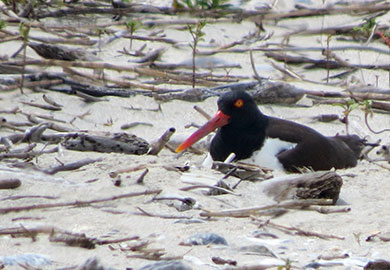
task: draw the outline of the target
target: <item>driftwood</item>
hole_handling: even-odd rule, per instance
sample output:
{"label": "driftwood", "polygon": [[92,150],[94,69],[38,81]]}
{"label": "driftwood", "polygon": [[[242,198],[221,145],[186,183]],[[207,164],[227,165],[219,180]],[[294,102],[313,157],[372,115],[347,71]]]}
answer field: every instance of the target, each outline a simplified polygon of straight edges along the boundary
{"label": "driftwood", "polygon": [[53,167],[49,169],[44,170],[42,171],[46,173],[52,175],[58,172],[63,171],[75,170],[80,168],[86,165],[101,161],[103,160],[100,158],[98,159],[86,159],[75,162],[74,162],[67,164],[62,164],[58,166]]}
{"label": "driftwood", "polygon": [[372,260],[374,261],[370,261],[364,266],[364,270],[379,270],[384,269],[382,270],[389,269],[390,269],[390,261],[384,260]]}
{"label": "driftwood", "polygon": [[49,59],[55,59],[68,61],[81,60],[87,61],[91,61],[100,60],[97,56],[83,49],[76,49],[58,45],[52,45],[41,43],[30,42],[28,45],[39,55],[44,58]]}
{"label": "driftwood", "polygon": [[269,205],[258,206],[239,209],[230,209],[219,211],[212,211],[205,209],[200,213],[200,216],[207,217],[238,217],[236,218],[248,217],[254,215],[259,215],[263,214],[262,210],[277,209],[283,208],[286,209],[304,209],[312,205],[328,205],[332,204],[332,200],[324,199],[309,199],[305,200],[291,200]]}
{"label": "driftwood", "polygon": [[142,192],[136,192],[123,194],[115,196],[100,198],[89,200],[84,200],[65,202],[54,203],[38,204],[27,205],[23,206],[9,207],[0,208],[0,214],[5,214],[13,212],[30,211],[32,210],[45,209],[62,207],[75,206],[86,206],[92,204],[100,203],[110,201],[127,198],[138,196],[149,195],[154,194],[158,194],[162,191],[158,189],[159,190],[146,190]]}
{"label": "driftwood", "polygon": [[236,163],[230,163],[220,162],[216,161],[218,162],[213,162],[213,164],[212,168],[222,172],[223,173],[228,173],[233,176],[237,177],[243,180],[263,180],[272,177],[271,170],[272,172],[272,170],[255,165],[238,162]]}
{"label": "driftwood", "polygon": [[302,98],[305,93],[304,91],[289,84],[265,80],[260,82],[258,81],[230,84],[213,88],[193,89],[188,89],[179,93],[170,93],[158,95],[158,99],[165,101],[176,99],[180,99],[193,102],[199,102],[213,96],[219,96],[229,91],[242,90],[249,92],[258,104],[265,104],[269,103],[278,104],[291,104],[295,103]]}
{"label": "driftwood", "polygon": [[49,238],[50,242],[62,242],[70,246],[76,246],[84,248],[91,249],[95,247],[95,245],[104,245],[123,242],[128,241],[137,240],[140,238],[137,236],[129,237],[118,239],[100,239],[89,237],[82,233],[75,233],[60,229],[53,226],[48,226],[40,226],[28,228],[23,226],[19,227],[8,228],[4,228],[0,230],[0,235],[10,235],[14,237],[30,237],[35,239],[38,234],[49,234]]}
{"label": "driftwood", "polygon": [[388,70],[390,67],[390,65],[386,64],[382,65],[379,65],[375,63],[371,64],[355,64],[344,61],[340,59],[340,61],[323,59],[313,59],[308,57],[300,56],[296,56],[290,55],[271,52],[266,52],[265,55],[278,61],[282,61],[289,64],[306,64],[305,69],[321,68],[328,69],[335,69],[346,68],[357,69],[361,68],[368,69],[381,69]]}
{"label": "driftwood", "polygon": [[149,148],[149,144],[143,139],[134,135],[129,134],[125,133],[116,133],[111,137],[107,137],[84,134],[75,134],[66,138],[62,144],[66,149],[80,151],[86,151],[105,152],[103,153],[112,152],[116,152],[121,153],[141,155],[147,153]]}
{"label": "driftwood", "polygon": [[278,202],[286,200],[297,199],[331,199],[334,205],[338,200],[341,188],[343,182],[341,177],[336,173],[332,171],[328,171],[326,172],[315,172],[297,175],[290,175],[262,183],[264,192]]}
{"label": "driftwood", "polygon": [[306,236],[312,237],[311,236],[317,237],[323,239],[334,239],[343,240],[346,238],[345,237],[320,233],[304,230],[300,228],[292,226],[286,226],[274,223],[268,220],[261,220],[257,218],[253,218],[254,220],[255,221],[260,223],[259,226],[269,226],[283,231],[288,233],[292,232],[297,235]]}
{"label": "driftwood", "polygon": [[149,151],[148,152],[149,155],[157,155],[163,148],[168,142],[171,137],[175,132],[176,131],[174,127],[170,128],[155,142],[153,143],[152,144]]}

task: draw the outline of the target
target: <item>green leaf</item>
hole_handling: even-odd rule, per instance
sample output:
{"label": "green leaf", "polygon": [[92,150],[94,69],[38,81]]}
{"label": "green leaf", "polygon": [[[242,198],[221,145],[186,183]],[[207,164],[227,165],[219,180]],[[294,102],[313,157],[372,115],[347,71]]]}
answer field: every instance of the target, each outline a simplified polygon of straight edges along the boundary
{"label": "green leaf", "polygon": [[5,21],[4,20],[0,20],[0,29],[4,29],[7,25]]}

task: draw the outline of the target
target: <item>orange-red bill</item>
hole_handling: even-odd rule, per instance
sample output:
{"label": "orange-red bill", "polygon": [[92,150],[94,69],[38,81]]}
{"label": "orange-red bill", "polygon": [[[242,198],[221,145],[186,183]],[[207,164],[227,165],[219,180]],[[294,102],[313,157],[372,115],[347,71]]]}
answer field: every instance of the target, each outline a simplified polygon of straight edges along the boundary
{"label": "orange-red bill", "polygon": [[175,152],[180,152],[188,148],[207,135],[216,129],[223,126],[227,124],[230,117],[219,110],[214,116],[214,117],[207,122],[176,148]]}

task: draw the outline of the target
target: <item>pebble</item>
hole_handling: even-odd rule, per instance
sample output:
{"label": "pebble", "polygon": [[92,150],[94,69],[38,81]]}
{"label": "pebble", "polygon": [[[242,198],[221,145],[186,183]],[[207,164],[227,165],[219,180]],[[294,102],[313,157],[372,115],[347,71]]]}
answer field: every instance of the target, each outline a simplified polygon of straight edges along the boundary
{"label": "pebble", "polygon": [[197,233],[192,236],[185,241],[184,240],[184,245],[202,245],[215,244],[228,245],[228,242],[222,237],[214,233]]}
{"label": "pebble", "polygon": [[191,267],[188,266],[183,263],[183,262],[175,260],[170,260],[172,261],[164,261],[158,262],[151,264],[146,265],[138,269],[141,270],[192,270]]}
{"label": "pebble", "polygon": [[37,268],[45,265],[49,265],[53,262],[45,256],[44,255],[36,254],[20,254],[22,255],[8,256],[0,256],[0,262],[4,265],[28,265],[33,267],[37,267]]}

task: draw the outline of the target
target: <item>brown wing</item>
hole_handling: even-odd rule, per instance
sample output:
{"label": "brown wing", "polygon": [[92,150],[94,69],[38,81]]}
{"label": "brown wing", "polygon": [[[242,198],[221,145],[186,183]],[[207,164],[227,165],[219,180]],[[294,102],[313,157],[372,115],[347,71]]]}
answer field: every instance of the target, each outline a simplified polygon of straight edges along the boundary
{"label": "brown wing", "polygon": [[268,137],[281,139],[281,140],[299,144],[303,141],[306,141],[310,139],[314,139],[319,140],[325,137],[313,129],[303,125],[290,121],[272,117],[269,117],[269,124],[267,128],[266,135]]}
{"label": "brown wing", "polygon": [[[343,136],[327,137],[306,126],[289,121],[270,117],[266,135],[272,138],[278,138],[282,140],[292,142],[297,144],[294,148],[281,152],[276,156],[286,169],[290,171],[297,171],[297,168],[308,167],[317,170],[328,170],[332,168],[338,169],[355,166],[361,150],[360,145],[360,139],[356,136]],[[353,150],[359,148],[357,152]],[[350,147],[356,145],[356,147]]]}

